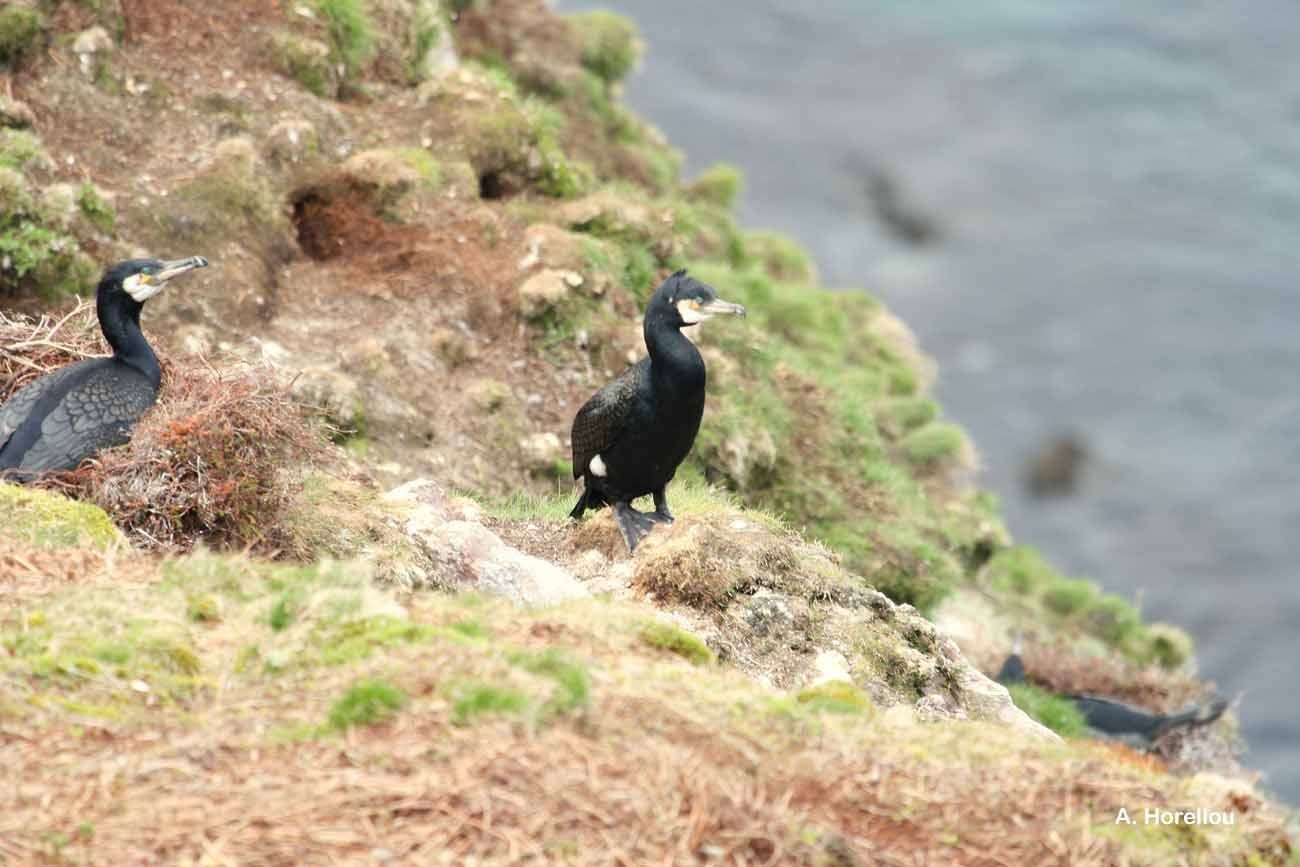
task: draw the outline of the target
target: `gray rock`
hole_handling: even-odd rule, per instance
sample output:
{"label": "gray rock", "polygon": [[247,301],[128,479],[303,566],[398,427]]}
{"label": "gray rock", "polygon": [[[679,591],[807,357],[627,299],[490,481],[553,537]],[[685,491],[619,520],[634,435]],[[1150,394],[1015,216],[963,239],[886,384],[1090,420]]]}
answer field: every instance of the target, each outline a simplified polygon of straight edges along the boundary
{"label": "gray rock", "polygon": [[402,508],[405,514],[403,529],[420,555],[421,562],[413,565],[424,569],[426,586],[483,592],[504,597],[526,605],[544,605],[590,596],[588,590],[568,571],[548,562],[524,553],[508,545],[487,528],[473,520],[467,520],[437,484],[429,480],[416,480],[391,491],[384,498],[387,503]]}

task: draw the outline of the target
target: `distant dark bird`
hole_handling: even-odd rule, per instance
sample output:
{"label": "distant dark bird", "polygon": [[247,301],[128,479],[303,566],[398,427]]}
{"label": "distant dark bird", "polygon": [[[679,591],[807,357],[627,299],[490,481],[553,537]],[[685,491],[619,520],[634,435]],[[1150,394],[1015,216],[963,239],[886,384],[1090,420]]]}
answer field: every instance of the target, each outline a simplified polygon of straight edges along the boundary
{"label": "distant dark bird", "polygon": [[[1208,705],[1193,707],[1175,714],[1155,714],[1112,699],[1079,694],[1068,694],[1061,697],[1070,701],[1083,716],[1088,727],[1101,736],[1130,743],[1143,748],[1148,748],[1165,735],[1178,728],[1195,728],[1210,724],[1219,719],[1228,707],[1228,701],[1217,699]],[[1026,683],[1025,669],[1019,653],[1012,653],[1004,662],[996,678],[1003,685]]]}
{"label": "distant dark bird", "polygon": [[126,443],[137,420],[155,402],[161,383],[161,368],[141,329],[139,319],[144,302],[160,291],[169,280],[188,271],[209,265],[206,259],[198,256],[176,261],[141,259],[124,261],[107,270],[97,287],[96,306],[100,327],[113,352],[111,357],[86,359],[65,366],[20,388],[0,409],[0,476],[24,482],[45,471],[71,469],[101,449]]}
{"label": "distant dark bird", "polygon": [[1088,457],[1088,451],[1081,438],[1073,434],[1066,433],[1053,437],[1031,459],[1025,475],[1025,482],[1030,494],[1040,497],[1069,495],[1075,491]]}
{"label": "distant dark bird", "polygon": [[[630,552],[657,522],[672,523],[665,488],[691,449],[700,425],[705,401],[706,368],[701,354],[680,330],[718,314],[745,314],[745,307],[718,299],[715,290],[678,270],[661,285],[647,305],[644,322],[644,336],[649,355],[589,399],[577,413],[572,428],[573,478],[584,478],[584,490],[570,516],[578,520],[586,510],[612,505],[621,532]],[[648,493],[654,496],[655,513],[646,514],[632,509],[631,500]]]}

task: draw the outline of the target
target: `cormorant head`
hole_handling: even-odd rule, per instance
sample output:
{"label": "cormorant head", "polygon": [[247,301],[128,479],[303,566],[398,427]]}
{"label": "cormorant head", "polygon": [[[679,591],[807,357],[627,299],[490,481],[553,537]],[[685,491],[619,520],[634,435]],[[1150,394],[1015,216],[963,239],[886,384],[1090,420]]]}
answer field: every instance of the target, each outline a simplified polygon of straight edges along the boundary
{"label": "cormorant head", "polygon": [[179,275],[208,265],[208,260],[200,255],[184,259],[167,261],[154,259],[134,259],[121,262],[115,265],[106,272],[99,286],[99,293],[102,298],[105,294],[122,293],[139,305],[158,293],[168,281]]}
{"label": "cormorant head", "polygon": [[647,308],[647,321],[653,316],[664,317],[671,326],[679,328],[697,324],[715,315],[745,315],[745,308],[741,305],[721,300],[713,288],[688,276],[683,269],[669,276],[658,289]]}

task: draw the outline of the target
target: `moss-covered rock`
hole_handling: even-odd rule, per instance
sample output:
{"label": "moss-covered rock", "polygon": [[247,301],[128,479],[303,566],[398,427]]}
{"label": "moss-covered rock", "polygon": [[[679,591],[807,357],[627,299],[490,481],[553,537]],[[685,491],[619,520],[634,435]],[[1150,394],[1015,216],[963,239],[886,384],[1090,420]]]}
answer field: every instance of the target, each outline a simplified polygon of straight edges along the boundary
{"label": "moss-covered rock", "polygon": [[98,507],[50,492],[0,482],[0,526],[4,526],[6,536],[36,545],[57,547],[84,544],[102,547],[121,541],[121,536],[106,513]]}

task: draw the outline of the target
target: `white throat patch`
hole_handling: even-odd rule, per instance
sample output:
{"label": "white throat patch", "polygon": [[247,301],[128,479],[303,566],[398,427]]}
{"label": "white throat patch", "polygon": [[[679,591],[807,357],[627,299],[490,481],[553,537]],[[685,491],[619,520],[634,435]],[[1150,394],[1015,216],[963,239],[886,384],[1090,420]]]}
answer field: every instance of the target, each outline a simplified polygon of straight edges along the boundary
{"label": "white throat patch", "polygon": [[137,302],[142,303],[157,294],[163,287],[163,282],[146,282],[141,279],[142,275],[136,274],[128,277],[123,281],[123,289]]}
{"label": "white throat patch", "polygon": [[708,315],[697,309],[691,308],[691,302],[684,300],[677,302],[677,306],[680,316],[684,323],[688,325],[694,325],[708,318]]}

